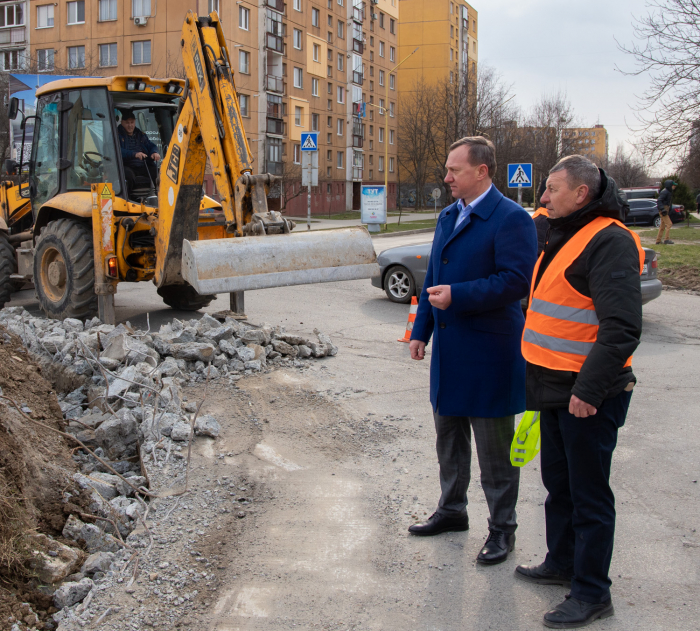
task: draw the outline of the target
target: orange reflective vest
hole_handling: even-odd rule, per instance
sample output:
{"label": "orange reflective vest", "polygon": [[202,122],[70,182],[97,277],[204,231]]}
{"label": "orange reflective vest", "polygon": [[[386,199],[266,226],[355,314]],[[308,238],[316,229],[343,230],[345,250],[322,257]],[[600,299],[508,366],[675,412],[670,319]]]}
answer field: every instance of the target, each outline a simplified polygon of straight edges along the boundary
{"label": "orange reflective vest", "polygon": [[533,220],[537,217],[543,215],[547,217],[549,217],[548,209],[545,207],[539,207],[531,217]]}
{"label": "orange reflective vest", "polygon": [[[638,235],[629,230],[620,222],[611,218],[598,217],[577,232],[559,251],[544,272],[537,287],[531,290],[522,342],[522,353],[527,362],[555,370],[579,372],[583,365],[597,338],[599,323],[592,299],[576,291],[565,278],[565,272],[580,255],[594,236],[608,226],[615,224],[627,230],[634,238],[639,253],[640,275],[643,269],[645,255]],[[540,256],[533,273],[532,287],[534,287],[543,255]],[[625,362],[625,367],[631,366],[632,356]]]}

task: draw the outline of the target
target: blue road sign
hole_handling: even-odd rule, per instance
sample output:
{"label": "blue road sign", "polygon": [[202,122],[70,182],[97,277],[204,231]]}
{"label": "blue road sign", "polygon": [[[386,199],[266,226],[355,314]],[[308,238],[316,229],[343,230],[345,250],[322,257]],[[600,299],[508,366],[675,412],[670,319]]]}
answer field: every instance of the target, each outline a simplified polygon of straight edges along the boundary
{"label": "blue road sign", "polygon": [[301,132],[301,151],[318,151],[318,132]]}
{"label": "blue road sign", "polygon": [[508,188],[530,188],[533,186],[532,181],[532,163],[521,163],[519,164],[508,164]]}

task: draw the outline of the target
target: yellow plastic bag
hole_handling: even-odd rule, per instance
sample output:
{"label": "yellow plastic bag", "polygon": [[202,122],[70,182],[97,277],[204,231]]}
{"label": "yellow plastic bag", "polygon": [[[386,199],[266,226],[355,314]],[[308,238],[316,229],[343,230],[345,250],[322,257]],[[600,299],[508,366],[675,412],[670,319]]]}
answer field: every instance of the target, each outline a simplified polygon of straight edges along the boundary
{"label": "yellow plastic bag", "polygon": [[539,453],[541,444],[540,439],[540,412],[526,411],[523,416],[517,428],[511,445],[510,458],[512,466],[522,467],[529,462]]}

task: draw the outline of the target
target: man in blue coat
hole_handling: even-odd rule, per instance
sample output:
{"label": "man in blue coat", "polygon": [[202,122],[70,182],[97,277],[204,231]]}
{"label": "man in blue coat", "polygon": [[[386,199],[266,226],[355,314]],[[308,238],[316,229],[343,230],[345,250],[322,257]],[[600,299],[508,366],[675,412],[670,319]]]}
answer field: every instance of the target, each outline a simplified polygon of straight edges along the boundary
{"label": "man in blue coat", "polygon": [[537,255],[537,238],[534,223],[521,206],[506,198],[491,184],[496,171],[495,146],[483,137],[466,137],[452,144],[446,166],[448,183],[457,202],[443,210],[437,223],[429,265],[411,337],[410,348],[412,359],[423,360],[427,343],[433,338],[430,378],[430,394],[437,435],[436,446],[440,470],[441,495],[437,510],[426,523],[409,527],[409,533],[423,536],[468,529],[468,518],[466,510],[471,461],[471,430],[475,438],[483,487],[490,512],[489,535],[476,561],[489,565],[504,561],[515,544],[516,510],[520,470],[511,465],[509,455],[514,432],[514,415],[525,410],[525,363],[520,350],[524,319],[519,301],[527,295]]}

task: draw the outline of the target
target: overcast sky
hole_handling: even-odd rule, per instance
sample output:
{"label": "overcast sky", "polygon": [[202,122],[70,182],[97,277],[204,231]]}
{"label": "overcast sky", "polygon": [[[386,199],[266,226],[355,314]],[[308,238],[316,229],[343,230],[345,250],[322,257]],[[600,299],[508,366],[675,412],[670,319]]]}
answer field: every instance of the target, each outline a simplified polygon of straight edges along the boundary
{"label": "overcast sky", "polygon": [[645,14],[645,0],[588,0],[584,2],[560,0],[470,0],[479,15],[479,63],[495,67],[507,83],[512,85],[518,102],[525,111],[545,92],[565,91],[576,112],[586,127],[603,123],[609,134],[609,149],[612,156],[618,143],[633,143],[635,138],[631,128],[636,128],[634,108],[637,94],[644,94],[648,84],[648,77],[628,77],[615,70],[616,66],[631,70],[634,66],[632,58],[619,50],[615,40],[628,44],[633,41],[632,16]]}

